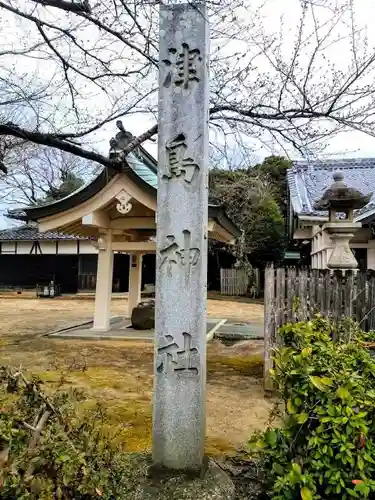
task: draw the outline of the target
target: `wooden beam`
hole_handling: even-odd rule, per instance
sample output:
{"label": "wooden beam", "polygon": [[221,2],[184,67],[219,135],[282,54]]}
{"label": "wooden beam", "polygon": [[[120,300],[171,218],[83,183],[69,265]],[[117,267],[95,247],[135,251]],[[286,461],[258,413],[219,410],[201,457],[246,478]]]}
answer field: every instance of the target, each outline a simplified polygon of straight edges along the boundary
{"label": "wooden beam", "polygon": [[156,229],[155,217],[120,217],[115,219],[110,222],[110,229],[123,229],[125,230],[130,229]]}
{"label": "wooden beam", "polygon": [[108,229],[110,226],[110,222],[109,218],[107,214],[100,210],[98,210],[88,214],[83,217],[82,218],[82,225],[94,226],[97,227],[104,228]]}
{"label": "wooden beam", "polygon": [[114,251],[133,252],[150,253],[154,253],[156,249],[156,246],[155,242],[148,241],[144,242],[112,242],[112,248]]}
{"label": "wooden beam", "polygon": [[[232,245],[235,244],[235,238],[227,231],[221,226],[218,224],[214,223],[213,226],[213,230],[212,232],[209,228],[208,233],[208,237],[211,239],[222,242]],[[210,228],[210,223],[209,226]]]}
{"label": "wooden beam", "polygon": [[214,220],[210,219],[208,221],[208,225],[207,229],[208,233],[213,233],[215,230],[216,226],[216,222]]}

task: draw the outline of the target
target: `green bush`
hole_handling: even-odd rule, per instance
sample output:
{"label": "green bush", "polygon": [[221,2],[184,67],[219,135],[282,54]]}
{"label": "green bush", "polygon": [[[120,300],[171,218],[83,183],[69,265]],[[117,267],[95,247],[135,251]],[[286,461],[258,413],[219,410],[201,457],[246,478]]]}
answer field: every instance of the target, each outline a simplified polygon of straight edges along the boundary
{"label": "green bush", "polygon": [[0,371],[0,498],[8,500],[50,500],[54,499],[75,500],[105,499],[110,500],[126,499],[128,485],[124,479],[127,463],[126,454],[115,450],[106,431],[106,418],[104,410],[98,406],[95,410],[83,411],[84,396],[75,390],[70,393],[59,392],[48,398],[42,390],[41,382],[36,379],[27,380],[22,373],[13,371],[3,367]]}
{"label": "green bush", "polygon": [[363,346],[364,335],[349,323],[335,329],[335,334],[339,330],[341,342],[336,343],[332,341],[333,328],[329,321],[318,317],[312,321],[286,325],[280,332],[285,345],[274,353],[275,368],[272,374],[283,403],[274,414],[280,427],[269,427],[264,433],[254,436],[250,442],[252,449],[260,459],[265,475],[265,483],[270,497],[276,500],[346,499],[351,498],[375,498],[375,361]]}

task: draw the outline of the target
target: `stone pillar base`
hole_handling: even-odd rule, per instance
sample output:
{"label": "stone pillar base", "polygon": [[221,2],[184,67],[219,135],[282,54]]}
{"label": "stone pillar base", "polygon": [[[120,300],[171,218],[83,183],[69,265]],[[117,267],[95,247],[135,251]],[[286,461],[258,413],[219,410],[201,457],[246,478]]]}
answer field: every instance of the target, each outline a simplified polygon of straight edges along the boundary
{"label": "stone pillar base", "polygon": [[140,456],[133,468],[139,473],[138,477],[139,481],[133,492],[128,493],[127,500],[219,500],[231,500],[235,498],[235,488],[234,484],[228,475],[217,465],[212,460],[208,459],[201,471],[183,472],[179,472],[164,468],[160,469],[154,466],[150,467],[151,463],[151,456]]}
{"label": "stone pillar base", "polygon": [[350,239],[355,235],[353,234],[340,234],[334,233],[330,235],[334,245],[334,247],[329,260],[326,266],[331,269],[356,269],[358,266],[358,262],[357,262],[351,249],[350,248],[349,243]]}
{"label": "stone pillar base", "polygon": [[333,243],[333,249],[328,261],[327,266],[330,269],[355,269],[359,266],[350,248],[349,243],[353,237],[355,232],[361,227],[361,223],[345,222],[332,222],[324,225],[323,230],[328,232]]}

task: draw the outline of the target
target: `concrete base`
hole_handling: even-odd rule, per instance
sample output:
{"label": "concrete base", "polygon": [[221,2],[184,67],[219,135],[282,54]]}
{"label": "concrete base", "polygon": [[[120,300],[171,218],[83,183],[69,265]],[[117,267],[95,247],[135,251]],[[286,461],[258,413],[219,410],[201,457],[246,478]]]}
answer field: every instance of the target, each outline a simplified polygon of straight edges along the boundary
{"label": "concrete base", "polygon": [[[154,341],[155,334],[155,330],[136,330],[132,328],[130,319],[126,317],[117,316],[110,319],[110,328],[107,330],[98,330],[92,328],[93,322],[88,322],[60,330],[50,332],[46,334],[52,338],[75,339],[104,340],[127,340]],[[211,331],[216,329],[216,325],[226,320],[208,318],[206,330],[207,336],[207,341],[212,340],[213,335],[210,335]]]}
{"label": "concrete base", "polygon": [[235,498],[235,486],[227,474],[211,460],[207,459],[205,465],[200,472],[193,474],[185,473],[178,473],[163,469],[153,470],[150,456],[140,456],[134,466],[139,472],[138,483],[133,492],[128,493],[127,500],[231,500]]}

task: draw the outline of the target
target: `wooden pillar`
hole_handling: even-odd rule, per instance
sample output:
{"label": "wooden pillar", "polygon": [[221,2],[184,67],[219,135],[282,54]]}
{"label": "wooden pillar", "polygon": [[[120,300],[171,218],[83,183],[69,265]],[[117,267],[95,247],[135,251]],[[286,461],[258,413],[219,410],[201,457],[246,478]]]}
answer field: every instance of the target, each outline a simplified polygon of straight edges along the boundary
{"label": "wooden pillar", "polygon": [[94,320],[93,329],[104,331],[109,330],[110,326],[110,311],[112,290],[113,270],[113,262],[112,235],[111,230],[107,230],[105,234],[101,235],[98,239],[98,262],[96,284]]}
{"label": "wooden pillar", "polygon": [[268,393],[273,392],[273,384],[270,371],[273,367],[272,352],[274,345],[275,331],[276,327],[275,322],[275,271],[273,265],[270,266],[265,269],[264,302],[264,390]]}
{"label": "wooden pillar", "polygon": [[142,253],[134,253],[130,255],[129,281],[128,306],[128,314],[130,318],[133,310],[137,306],[141,299],[142,270]]}
{"label": "wooden pillar", "polygon": [[314,255],[311,255],[311,268],[314,269],[316,268],[316,254],[312,254]]}

